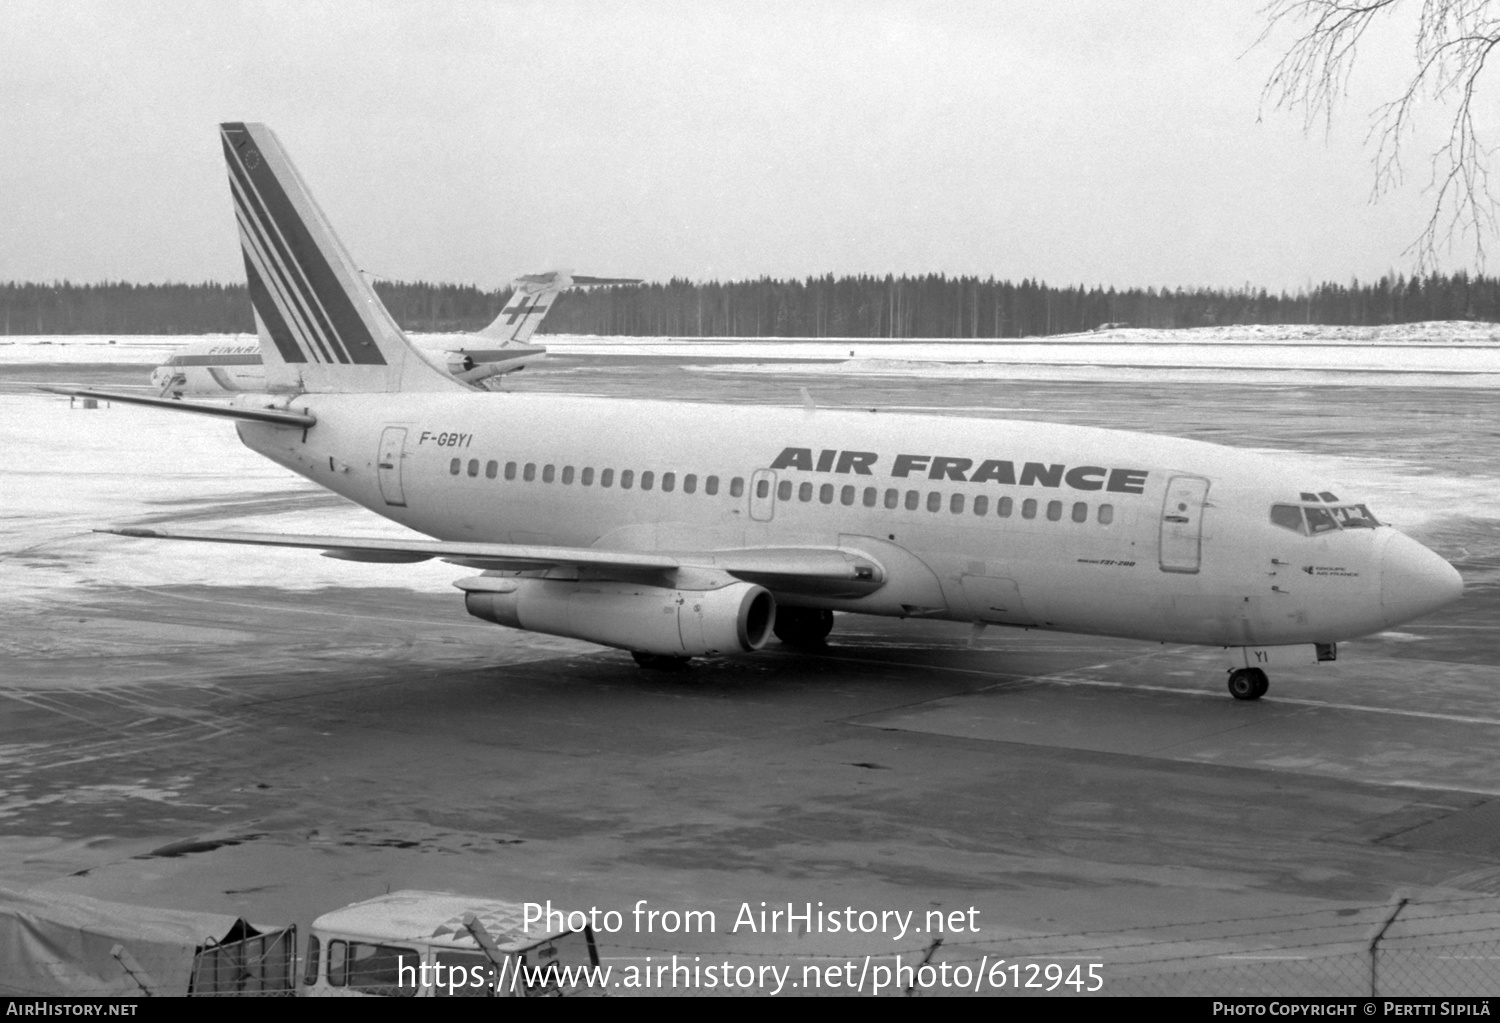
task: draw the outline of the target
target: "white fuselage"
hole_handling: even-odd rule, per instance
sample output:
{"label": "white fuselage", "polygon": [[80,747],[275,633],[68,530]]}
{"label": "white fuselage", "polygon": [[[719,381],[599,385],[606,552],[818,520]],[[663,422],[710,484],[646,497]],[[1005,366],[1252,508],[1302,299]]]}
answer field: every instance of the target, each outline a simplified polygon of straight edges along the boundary
{"label": "white fuselage", "polygon": [[1442,559],[1389,527],[1335,529],[1311,536],[1272,523],[1271,510],[1339,487],[1288,472],[1276,460],[1250,452],[1181,439],[1045,423],[838,410],[812,410],[520,394],[303,394],[291,404],[319,417],[308,431],[241,423],[240,436],[254,450],[388,518],[438,539],[670,552],[775,547],[837,547],[860,552],[883,566],[887,584],[865,597],[840,599],[776,594],[786,604],[895,616],[923,616],[1208,645],[1259,646],[1333,642],[1386,628],[1453,600],[1458,575]]}

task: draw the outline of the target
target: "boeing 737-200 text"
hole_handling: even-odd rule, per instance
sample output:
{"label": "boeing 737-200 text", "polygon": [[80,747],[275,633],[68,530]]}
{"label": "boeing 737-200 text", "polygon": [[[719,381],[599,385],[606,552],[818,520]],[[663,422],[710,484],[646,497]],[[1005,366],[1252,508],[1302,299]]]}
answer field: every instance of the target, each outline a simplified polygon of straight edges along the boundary
{"label": "boeing 737-200 text", "polygon": [[394,564],[438,558],[482,572],[457,582],[471,614],[502,625],[626,648],[648,666],[760,648],[772,634],[789,643],[820,643],[839,612],[940,618],[1227,648],[1232,695],[1255,700],[1267,690],[1265,666],[1295,647],[1326,660],[1337,642],[1392,627],[1452,602],[1463,590],[1458,572],[1433,552],[1378,520],[1358,496],[1264,455],[1190,440],[1066,425],[858,411],[483,392],[455,378],[409,343],[351,260],[273,133],[261,124],[227,123],[221,131],[268,393],[236,396],[232,407],[119,394],[111,399],[233,418],[243,443],[294,472],[433,539],[412,541],[334,536],[118,528],[124,536],[308,548],[347,560]]}

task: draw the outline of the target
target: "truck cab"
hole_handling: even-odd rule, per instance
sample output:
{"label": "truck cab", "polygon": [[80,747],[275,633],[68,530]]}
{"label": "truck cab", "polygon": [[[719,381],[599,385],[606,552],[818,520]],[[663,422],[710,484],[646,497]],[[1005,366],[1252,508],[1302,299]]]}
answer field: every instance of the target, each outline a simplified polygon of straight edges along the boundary
{"label": "truck cab", "polygon": [[570,995],[587,990],[579,973],[599,965],[592,930],[545,930],[526,925],[522,904],[439,892],[402,890],[328,912],[314,920],[305,954],[299,994],[309,996],[460,997],[516,997]]}

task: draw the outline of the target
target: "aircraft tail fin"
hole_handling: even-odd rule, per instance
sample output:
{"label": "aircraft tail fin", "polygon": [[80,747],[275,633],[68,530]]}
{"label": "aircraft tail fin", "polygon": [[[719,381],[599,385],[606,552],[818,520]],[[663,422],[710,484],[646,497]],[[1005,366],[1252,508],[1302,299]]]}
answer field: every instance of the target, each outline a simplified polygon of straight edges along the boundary
{"label": "aircraft tail fin", "polygon": [[249,287],[269,390],[283,392],[342,392],[439,391],[471,389],[432,364],[410,343],[353,262],[272,131],[263,124],[231,122],[220,126]]}
{"label": "aircraft tail fin", "polygon": [[523,344],[527,342],[554,303],[554,297],[567,288],[608,284],[639,284],[640,279],[609,278],[574,275],[564,269],[542,273],[526,275],[517,278],[512,282],[515,289],[511,297],[495,320],[477,333],[481,336],[493,340]]}

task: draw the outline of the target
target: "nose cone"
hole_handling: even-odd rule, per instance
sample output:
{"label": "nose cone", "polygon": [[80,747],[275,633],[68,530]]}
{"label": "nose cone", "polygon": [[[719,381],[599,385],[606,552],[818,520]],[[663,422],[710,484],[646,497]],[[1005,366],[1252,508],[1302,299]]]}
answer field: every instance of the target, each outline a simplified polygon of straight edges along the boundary
{"label": "nose cone", "polygon": [[1437,554],[1413,540],[1393,530],[1380,555],[1381,603],[1386,626],[1395,626],[1443,607],[1460,597],[1463,589],[1462,579],[1457,570]]}

